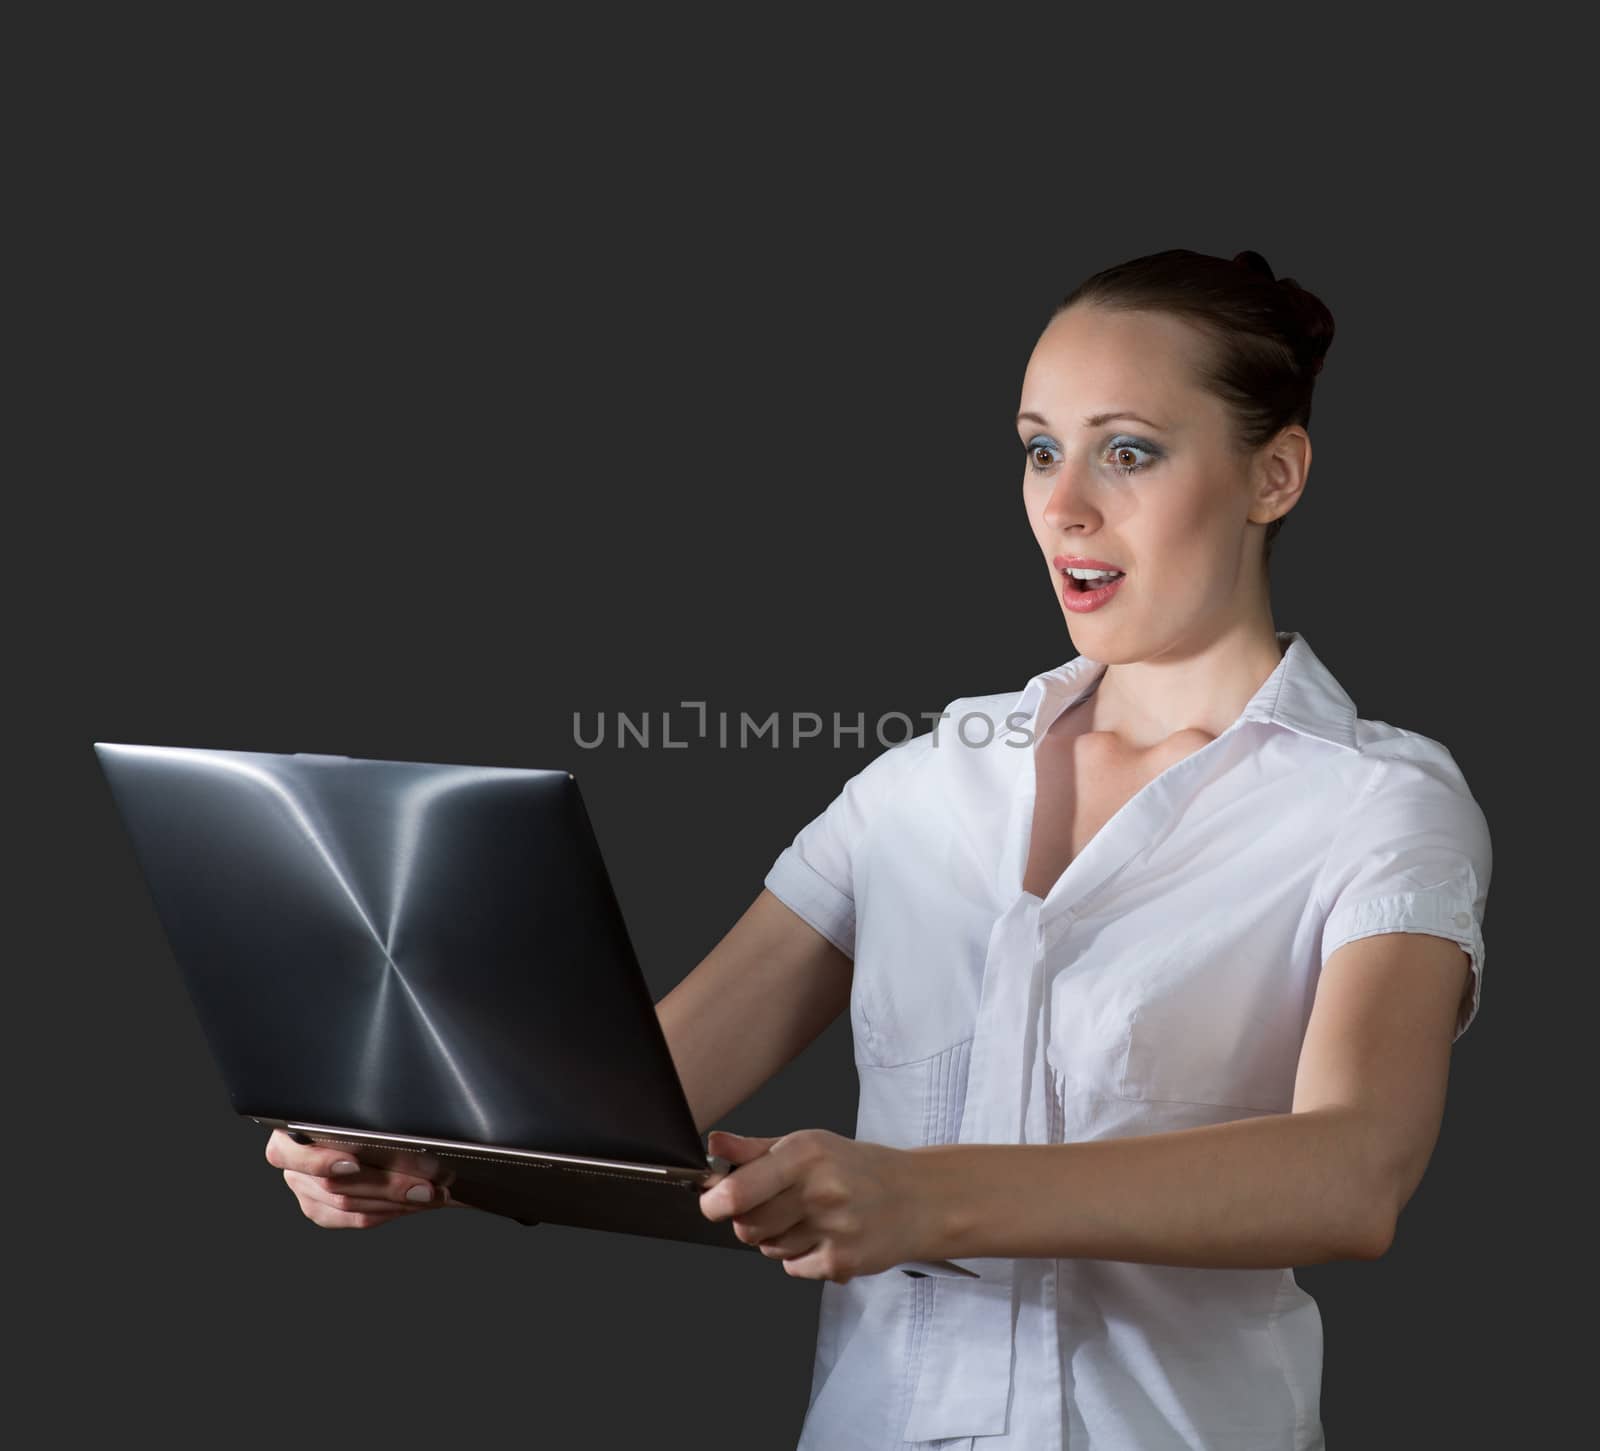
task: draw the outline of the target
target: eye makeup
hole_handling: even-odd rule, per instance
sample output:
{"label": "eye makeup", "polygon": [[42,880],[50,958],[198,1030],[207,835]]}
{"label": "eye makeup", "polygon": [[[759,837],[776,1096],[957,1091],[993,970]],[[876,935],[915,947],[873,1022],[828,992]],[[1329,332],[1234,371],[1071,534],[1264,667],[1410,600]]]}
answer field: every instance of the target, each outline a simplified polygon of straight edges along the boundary
{"label": "eye makeup", "polygon": [[[1110,462],[1110,466],[1125,477],[1146,468],[1164,456],[1162,450],[1154,444],[1140,437],[1126,434],[1119,434],[1107,440],[1102,452],[1115,458],[1121,451],[1131,451],[1145,456],[1132,464]],[[1030,472],[1044,473],[1048,466],[1041,466],[1035,457],[1037,450],[1046,449],[1059,455],[1062,451],[1057,443],[1048,435],[1038,434],[1027,440],[1024,445]]]}

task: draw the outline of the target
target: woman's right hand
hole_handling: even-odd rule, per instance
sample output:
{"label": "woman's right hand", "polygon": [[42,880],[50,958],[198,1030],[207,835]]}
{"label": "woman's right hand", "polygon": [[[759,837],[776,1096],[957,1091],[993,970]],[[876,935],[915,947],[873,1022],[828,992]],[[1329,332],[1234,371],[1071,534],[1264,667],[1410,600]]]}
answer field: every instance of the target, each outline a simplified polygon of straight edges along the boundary
{"label": "woman's right hand", "polygon": [[268,1162],[283,1171],[285,1181],[306,1217],[322,1228],[370,1228],[427,1209],[458,1205],[446,1187],[423,1178],[358,1163],[346,1149],[298,1143],[281,1129],[275,1129],[269,1138],[265,1155]]}

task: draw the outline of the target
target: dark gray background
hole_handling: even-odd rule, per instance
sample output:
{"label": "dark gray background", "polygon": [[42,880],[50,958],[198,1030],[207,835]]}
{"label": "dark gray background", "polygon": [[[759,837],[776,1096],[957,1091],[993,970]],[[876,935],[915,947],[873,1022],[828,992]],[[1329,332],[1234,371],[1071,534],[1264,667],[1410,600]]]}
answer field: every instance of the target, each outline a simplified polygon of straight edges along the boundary
{"label": "dark gray background", "polygon": [[[1351,72],[1338,118],[1275,124],[1304,82],[1178,104],[1157,119],[1136,65],[1096,104],[1021,48],[1003,58],[997,103],[890,99],[873,70],[828,49],[784,75],[763,51],[707,77],[657,63],[651,35],[591,52],[490,34],[441,10],[421,28],[267,34],[88,25],[33,52],[43,78],[24,129],[21,414],[32,448],[10,550],[28,765],[15,773],[25,860],[12,1056],[26,1132],[10,1178],[35,1390],[61,1430],[148,1426],[185,1441],[636,1445],[674,1425],[749,1451],[792,1447],[806,1404],[819,1288],[754,1257],[451,1212],[353,1234],[312,1228],[261,1154],[264,1132],[232,1116],[89,748],[94,739],[576,768],[653,992],[665,995],[753,899],[774,856],[878,747],[576,748],[572,712],[668,710],[910,712],[1021,684],[1074,653],[1024,519],[1013,415],[1027,355],[1055,300],[1091,270],[1165,246],[1259,251],[1330,304],[1339,328],[1316,399],[1312,480],[1275,546],[1275,620],[1304,634],[1369,716],[1433,735],[1455,753],[1495,833],[1483,1015],[1455,1051],[1447,1117],[1432,1165],[1383,1261],[1303,1269],[1326,1324],[1325,1424],[1334,1447],[1491,1446],[1547,1417],[1561,1347],[1539,1303],[1575,1272],[1557,1167],[1552,967],[1593,953],[1555,920],[1537,842],[1553,747],[1529,719],[1571,650],[1546,568],[1487,581],[1484,558],[1547,562],[1589,468],[1557,389],[1588,348],[1549,237],[1565,124],[1527,95]],[[843,1021],[724,1125],[751,1134],[855,1124],[849,1028]]]}

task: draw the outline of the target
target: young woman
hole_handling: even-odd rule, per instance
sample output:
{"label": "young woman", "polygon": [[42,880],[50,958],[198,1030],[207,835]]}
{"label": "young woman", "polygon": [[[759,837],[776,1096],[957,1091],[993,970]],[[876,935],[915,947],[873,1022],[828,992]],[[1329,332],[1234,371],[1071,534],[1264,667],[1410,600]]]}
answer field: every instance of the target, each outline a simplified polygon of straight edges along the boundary
{"label": "young woman", "polygon": [[[1262,1451],[1320,1447],[1321,1323],[1292,1266],[1382,1256],[1427,1164],[1442,1118],[1450,1050],[1477,1010],[1491,844],[1484,816],[1444,745],[1358,712],[1302,634],[1275,630],[1267,569],[1270,544],[1309,476],[1311,393],[1334,329],[1326,307],[1251,251],[1229,260],[1169,250],[1091,276],[1058,307],[1028,361],[1017,420],[1026,512],[1077,656],[1011,692],[952,700],[936,728],[877,756],[777,858],[754,905],[657,1010],[702,1130],[742,1102],[848,1006],[861,1085],[856,1138],[808,1128],[770,1139],[712,1132],[707,1147],[736,1165],[701,1201],[793,1276],[825,1280],[803,1451],[921,1447],[1048,1451]],[[267,1149],[311,1219],[328,1227],[386,1222],[429,1185],[364,1169],[336,1179],[336,1153],[274,1138]],[[976,1274],[916,1274],[907,1262],[941,1260]]]}

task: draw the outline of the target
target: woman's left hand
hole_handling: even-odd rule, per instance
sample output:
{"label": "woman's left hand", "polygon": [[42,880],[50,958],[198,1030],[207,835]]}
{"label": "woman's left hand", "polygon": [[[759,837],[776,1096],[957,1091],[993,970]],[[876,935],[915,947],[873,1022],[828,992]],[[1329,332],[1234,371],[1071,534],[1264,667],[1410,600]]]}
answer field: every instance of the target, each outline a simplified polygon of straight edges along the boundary
{"label": "woman's left hand", "polygon": [[712,1131],[706,1147],[737,1166],[700,1194],[701,1211],[712,1221],[732,1218],[735,1235],[743,1242],[757,1245],[763,1254],[780,1260],[790,1276],[844,1282],[856,1276],[879,1273],[905,1261],[931,1257],[923,1250],[930,1209],[914,1185],[909,1152],[851,1139],[825,1130],[808,1128],[773,1139]]}

